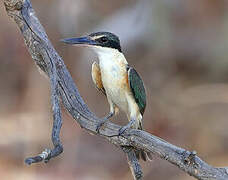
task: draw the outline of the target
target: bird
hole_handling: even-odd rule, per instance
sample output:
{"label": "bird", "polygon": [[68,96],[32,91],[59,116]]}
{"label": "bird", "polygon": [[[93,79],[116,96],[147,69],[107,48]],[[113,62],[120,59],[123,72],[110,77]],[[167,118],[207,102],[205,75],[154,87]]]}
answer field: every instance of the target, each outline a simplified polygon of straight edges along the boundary
{"label": "bird", "polygon": [[[61,41],[67,44],[74,45],[79,45],[88,47],[92,48],[98,57],[99,63],[95,61],[93,62],[91,75],[96,88],[104,94],[107,98],[109,104],[110,110],[108,114],[102,120],[97,126],[97,133],[105,122],[106,122],[120,110],[126,113],[129,123],[119,129],[119,135],[122,135],[127,129],[132,128],[142,130],[143,128],[142,118],[145,111],[146,105],[146,93],[143,81],[140,76],[134,68],[129,65],[124,55],[120,44],[120,40],[118,36],[110,32],[97,32],[81,37],[75,37],[62,39]],[[150,154],[143,151],[137,151],[136,154],[139,160],[141,158],[146,161],[148,156],[150,160]]]}

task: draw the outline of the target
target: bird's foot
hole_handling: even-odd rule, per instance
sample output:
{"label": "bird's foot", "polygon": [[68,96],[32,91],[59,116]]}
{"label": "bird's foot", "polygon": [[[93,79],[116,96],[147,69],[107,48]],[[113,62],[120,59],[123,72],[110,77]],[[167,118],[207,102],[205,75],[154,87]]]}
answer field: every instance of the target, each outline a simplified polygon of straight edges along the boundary
{"label": "bird's foot", "polygon": [[136,121],[133,119],[128,123],[128,124],[124,126],[119,129],[119,136],[123,135],[124,134],[126,130],[130,129],[130,128],[134,126],[132,125],[134,125]]}
{"label": "bird's foot", "polygon": [[128,124],[124,126],[119,129],[119,134],[118,135],[120,136],[124,134],[126,130],[130,129],[131,128],[131,124],[129,122]]}
{"label": "bird's foot", "polygon": [[119,133],[118,136],[122,136],[120,135],[124,134],[124,132],[128,129],[130,128],[128,126],[124,126],[119,129]]}
{"label": "bird's foot", "polygon": [[99,135],[100,132],[99,132],[102,127],[109,119],[110,118],[114,115],[114,112],[110,112],[107,116],[105,116],[101,122],[100,121],[96,127],[96,131]]}
{"label": "bird's foot", "polygon": [[102,127],[108,120],[105,119],[105,121],[99,122],[96,127],[96,131],[99,135],[100,131],[100,130]]}

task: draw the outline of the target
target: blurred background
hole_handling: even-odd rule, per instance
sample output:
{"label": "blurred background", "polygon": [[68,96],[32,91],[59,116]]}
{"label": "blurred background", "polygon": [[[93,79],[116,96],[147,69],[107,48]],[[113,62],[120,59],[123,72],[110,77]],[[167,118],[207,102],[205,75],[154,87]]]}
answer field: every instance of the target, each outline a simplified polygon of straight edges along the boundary
{"label": "blurred background", "polygon": [[[83,48],[67,46],[59,42],[61,38],[84,35],[96,31],[112,31],[120,37],[123,51],[130,65],[137,69],[144,81],[147,91],[148,103],[144,117],[144,126],[146,130],[178,146],[191,150],[196,150],[199,156],[213,166],[228,166],[228,61],[228,2],[224,0],[139,0],[117,0],[113,1],[93,0],[52,0],[46,1],[32,0],[33,6],[51,41],[58,52],[62,56],[76,83],[82,96],[93,112],[102,117],[109,112],[109,108],[105,97],[95,89],[91,79],[91,64],[98,59],[91,50]],[[63,125],[61,133],[61,137],[64,147],[64,153],[47,164],[42,163],[26,166],[23,161],[27,156],[31,156],[41,152],[45,147],[52,147],[51,140],[51,132],[52,120],[49,81],[38,72],[25,46],[24,41],[16,25],[7,15],[2,1],[0,7],[0,102],[0,172],[1,180],[36,180],[40,179],[49,180],[58,180],[62,179],[73,180],[125,180],[132,179],[124,153],[100,137],[90,135],[77,124],[63,108]],[[152,162],[142,162],[145,180],[153,179],[160,180],[192,180],[193,178],[184,173],[176,167],[165,161],[155,157]],[[111,121],[124,125],[127,122],[125,115],[121,113]]]}

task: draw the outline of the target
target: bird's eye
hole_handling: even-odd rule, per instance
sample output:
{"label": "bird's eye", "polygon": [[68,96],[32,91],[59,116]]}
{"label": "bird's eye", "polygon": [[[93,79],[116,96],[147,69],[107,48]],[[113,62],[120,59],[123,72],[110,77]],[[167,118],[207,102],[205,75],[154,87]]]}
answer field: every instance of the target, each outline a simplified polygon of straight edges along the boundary
{"label": "bird's eye", "polygon": [[105,43],[106,42],[108,41],[107,37],[104,36],[100,38],[101,42]]}

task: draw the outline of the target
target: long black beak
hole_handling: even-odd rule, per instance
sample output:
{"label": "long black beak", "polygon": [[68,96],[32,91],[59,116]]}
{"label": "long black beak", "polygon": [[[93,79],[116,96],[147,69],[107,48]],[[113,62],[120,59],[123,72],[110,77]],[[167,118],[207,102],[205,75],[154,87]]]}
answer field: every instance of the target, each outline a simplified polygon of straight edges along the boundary
{"label": "long black beak", "polygon": [[84,36],[86,37],[72,38],[68,38],[60,40],[61,42],[65,42],[64,43],[73,45],[78,44],[92,45],[96,45],[96,42],[88,37]]}

